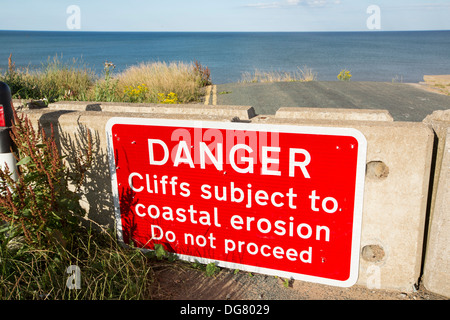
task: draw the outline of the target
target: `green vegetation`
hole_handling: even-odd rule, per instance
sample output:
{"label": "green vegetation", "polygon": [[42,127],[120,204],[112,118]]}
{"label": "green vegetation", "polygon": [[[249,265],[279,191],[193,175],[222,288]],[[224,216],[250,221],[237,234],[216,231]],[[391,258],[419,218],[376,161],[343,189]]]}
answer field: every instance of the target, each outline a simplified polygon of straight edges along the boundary
{"label": "green vegetation", "polygon": [[202,271],[207,277],[211,277],[216,275],[220,272],[220,268],[213,262],[212,262],[208,264],[204,264],[196,261],[192,263],[191,262],[190,266],[195,269]]}
{"label": "green vegetation", "polygon": [[[113,236],[108,232],[93,232],[91,225],[81,224],[84,212],[79,203],[78,191],[81,187],[92,158],[91,138],[88,134],[88,146],[85,151],[79,149],[71,171],[63,163],[64,157],[59,155],[53,135],[47,136],[43,130],[35,131],[27,118],[15,116],[15,124],[12,128],[12,137],[18,148],[17,153],[19,172],[17,180],[13,180],[7,167],[0,171],[0,300],[9,299],[148,299],[152,297],[152,274],[151,261],[141,250],[120,247]],[[69,278],[67,271],[69,266],[78,266],[82,272],[80,289],[74,289],[67,285]]]}
{"label": "green vegetation", "polygon": [[432,87],[434,86],[435,89],[439,91],[439,92],[443,94],[450,95],[450,83],[435,83]]}
{"label": "green vegetation", "polygon": [[48,60],[46,65],[42,65],[42,70],[34,72],[27,69],[21,70],[17,70],[12,60],[11,54],[8,61],[8,69],[5,73],[0,75],[0,80],[8,84],[10,88],[14,98],[35,99],[44,99],[48,101],[65,100],[81,100],[88,97],[89,89],[94,85],[94,73],[85,68],[77,68],[77,61],[73,61],[72,65],[66,64],[62,64],[57,56],[52,60]]}
{"label": "green vegetation", "polygon": [[337,78],[341,81],[350,81],[350,80],[352,76],[349,70],[345,69],[344,69],[338,74]]}
{"label": "green vegetation", "polygon": [[205,271],[207,276],[213,276],[220,272],[220,268],[216,266],[217,265],[213,262],[212,262],[206,265],[206,271]]}
{"label": "green vegetation", "polygon": [[169,104],[175,104],[179,103],[177,94],[173,92],[171,92],[166,95],[162,93],[159,93],[158,96],[158,103]]}
{"label": "green vegetation", "polygon": [[[38,70],[32,72],[28,69],[18,70],[10,55],[7,71],[0,75],[0,80],[8,84],[11,89],[13,98],[37,100],[41,99],[51,102],[62,100],[97,101],[114,102],[181,103],[197,102],[204,94],[204,88],[211,83],[209,69],[196,61],[190,64],[184,63],[165,63],[161,62],[145,63],[130,67],[119,73],[114,73],[115,66],[112,62],[106,61],[103,69],[103,73],[101,77],[96,76],[94,72],[82,66],[75,59],[72,64],[62,63],[59,57],[51,58]],[[165,98],[161,99],[162,94]]]}
{"label": "green vegetation", "polygon": [[268,72],[264,72],[257,70],[253,73],[246,72],[242,74],[242,78],[240,82],[247,83],[278,82],[304,82],[315,81],[317,78],[317,74],[310,68],[305,66],[302,68],[297,67],[297,71],[293,72],[282,72],[276,71]]}

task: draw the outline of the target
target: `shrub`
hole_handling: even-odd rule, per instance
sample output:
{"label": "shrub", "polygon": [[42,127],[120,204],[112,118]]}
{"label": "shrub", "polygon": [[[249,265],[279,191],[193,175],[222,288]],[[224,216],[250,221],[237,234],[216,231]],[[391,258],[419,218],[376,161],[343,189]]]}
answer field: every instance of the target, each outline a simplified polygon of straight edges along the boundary
{"label": "shrub", "polygon": [[158,103],[167,104],[178,104],[178,97],[176,93],[172,92],[171,92],[166,95],[163,93],[158,93]]}
{"label": "shrub", "polygon": [[306,66],[305,66],[302,68],[304,69],[298,68],[298,72],[300,81],[305,82],[316,81],[317,79],[317,73],[314,72],[313,69],[310,68]]}
{"label": "shrub", "polygon": [[350,81],[350,80],[352,76],[349,70],[344,69],[338,74],[337,78],[341,81]]}
{"label": "shrub", "polygon": [[[10,175],[11,171],[8,167],[0,170],[0,219],[7,223],[3,231],[8,233],[3,240],[7,242],[14,239],[24,239],[28,244],[39,248],[47,246],[56,241],[66,243],[70,234],[76,229],[77,217],[82,213],[77,192],[84,174],[92,159],[91,147],[84,156],[80,155],[78,161],[79,175],[72,174],[65,169],[62,158],[59,153],[52,131],[52,136],[47,137],[43,129],[35,131],[30,122],[25,116],[19,117],[15,114],[11,135],[13,141],[17,147],[18,181],[13,180]],[[77,186],[75,191],[69,191],[69,182]]]}
{"label": "shrub", "polygon": [[104,66],[104,74],[103,79],[96,81],[94,88],[91,92],[87,100],[108,102],[121,101],[122,97],[118,92],[118,80],[113,78],[113,70],[115,69],[115,65],[111,62],[105,61]]}
{"label": "shrub", "polygon": [[261,83],[268,82],[304,82],[315,81],[317,78],[317,74],[310,68],[304,65],[303,69],[297,66],[297,71],[293,72],[286,72],[278,71],[264,72],[256,69],[253,73],[245,72],[242,74],[242,78],[241,82]]}
{"label": "shrub", "polygon": [[59,100],[77,100],[86,96],[89,89],[94,84],[94,73],[85,68],[79,68],[75,59],[72,65],[62,63],[60,59],[56,56],[51,60],[49,59],[46,64],[42,64],[42,69],[37,71],[30,71],[27,69],[17,71],[10,55],[8,63],[9,63],[8,71],[4,75],[0,76],[1,80],[8,84],[11,90],[13,98],[36,99],[45,99],[51,102]]}
{"label": "shrub", "polygon": [[137,85],[137,87],[130,86],[126,86],[124,90],[124,92],[126,99],[130,102],[144,102],[148,99],[147,95],[149,90],[148,91],[148,87],[144,84],[140,84],[142,85]]}
{"label": "shrub", "polygon": [[[79,222],[83,211],[78,203],[79,198],[77,194],[92,159],[92,145],[90,134],[87,133],[88,146],[84,153],[80,150],[74,153],[76,159],[71,159],[75,164],[70,171],[63,163],[64,157],[59,154],[53,133],[49,137],[42,129],[35,131],[26,116],[19,117],[15,112],[15,122],[12,127],[12,137],[17,146],[19,177],[16,181],[11,179],[9,168],[0,169],[0,299],[8,299],[149,299],[154,294],[151,262],[142,251],[132,248],[121,248],[111,234],[94,232],[88,227],[83,227]],[[67,268],[74,265],[80,268],[81,274],[80,289],[67,287],[68,279]],[[73,187],[69,188],[69,182]]]}
{"label": "shrub", "polygon": [[15,64],[12,60],[12,53],[8,59],[8,71],[4,74],[0,76],[0,81],[7,83],[10,88],[13,97],[22,97],[28,99],[38,99],[35,97],[40,97],[40,92],[38,88],[34,78],[28,72],[18,71],[15,66]]}
{"label": "shrub", "polygon": [[193,70],[195,75],[196,74],[198,76],[199,80],[198,80],[201,87],[203,87],[211,84],[211,80],[210,75],[211,77],[210,71],[208,67],[203,67],[198,61],[194,61]]}
{"label": "shrub", "polygon": [[77,62],[75,59],[72,65],[62,62],[57,56],[53,60],[49,60],[46,65],[43,66],[43,71],[37,72],[34,77],[39,86],[41,98],[47,98],[48,101],[67,100],[77,100],[86,95],[89,88],[93,85],[95,77],[93,72],[85,68],[81,68],[77,66]]}
{"label": "shrub", "polygon": [[[192,65],[183,63],[170,63],[157,62],[153,63],[142,63],[136,66],[129,67],[117,76],[118,84],[117,84],[119,92],[126,92],[128,88],[136,88],[140,85],[148,88],[144,94],[140,93],[139,98],[146,98],[141,102],[149,102],[154,103],[158,102],[159,97],[158,93],[168,93],[173,92],[177,94],[179,102],[185,103],[197,100],[204,94],[202,87],[204,83],[202,76]],[[125,95],[125,98],[130,98]]]}
{"label": "shrub", "polygon": [[106,60],[103,70],[103,75],[99,78],[91,71],[83,67],[79,67],[77,61],[74,60],[72,65],[62,62],[57,56],[42,66],[41,70],[33,71],[25,70],[17,70],[10,56],[8,71],[0,76],[0,80],[8,84],[11,89],[13,98],[34,99],[45,99],[49,102],[60,100],[74,100],[114,102],[137,102],[158,103],[159,93],[174,93],[178,96],[176,102],[185,103],[199,100],[204,94],[204,86],[211,84],[210,70],[196,61],[190,64],[179,62],[166,63],[162,62],[148,63],[143,63],[128,68],[118,74],[114,74],[115,64]]}

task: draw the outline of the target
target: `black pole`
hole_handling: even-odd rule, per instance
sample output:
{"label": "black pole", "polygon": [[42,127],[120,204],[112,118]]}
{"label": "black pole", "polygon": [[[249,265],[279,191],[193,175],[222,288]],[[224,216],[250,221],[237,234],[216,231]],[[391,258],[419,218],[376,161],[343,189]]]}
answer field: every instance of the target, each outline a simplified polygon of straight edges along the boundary
{"label": "black pole", "polygon": [[0,126],[7,127],[11,127],[14,119],[12,99],[11,92],[9,86],[5,83],[0,81],[0,108],[1,106],[0,115]]}
{"label": "black pole", "polygon": [[17,170],[16,161],[14,155],[11,151],[16,149],[10,135],[12,125],[14,121],[14,117],[12,99],[11,92],[9,86],[5,83],[0,81],[0,167],[4,168],[6,163],[10,171],[13,175],[13,179],[17,179]]}

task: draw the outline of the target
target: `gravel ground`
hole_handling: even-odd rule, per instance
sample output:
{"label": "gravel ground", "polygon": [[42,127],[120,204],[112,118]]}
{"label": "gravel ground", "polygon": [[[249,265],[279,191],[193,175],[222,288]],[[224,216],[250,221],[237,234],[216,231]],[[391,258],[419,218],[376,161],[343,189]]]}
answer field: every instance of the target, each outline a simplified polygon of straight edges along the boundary
{"label": "gravel ground", "polygon": [[187,264],[178,262],[158,268],[157,266],[155,273],[157,289],[154,293],[156,299],[167,300],[446,300],[445,297],[429,292],[423,288],[419,288],[415,293],[407,293],[396,291],[370,289],[360,286],[355,286],[348,288],[335,287],[295,280],[288,281],[277,277],[260,274],[252,274],[247,272],[224,269],[212,276],[207,276],[205,272],[191,267]]}

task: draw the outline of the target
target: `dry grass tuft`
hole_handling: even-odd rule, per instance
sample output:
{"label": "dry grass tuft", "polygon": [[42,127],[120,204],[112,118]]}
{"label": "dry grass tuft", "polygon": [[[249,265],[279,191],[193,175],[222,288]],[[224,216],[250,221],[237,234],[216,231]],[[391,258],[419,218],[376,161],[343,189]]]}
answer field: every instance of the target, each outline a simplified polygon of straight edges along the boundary
{"label": "dry grass tuft", "polygon": [[125,92],[127,87],[136,87],[140,85],[145,85],[148,89],[145,100],[154,101],[158,101],[158,93],[166,93],[174,92],[178,95],[178,99],[183,102],[188,102],[197,100],[203,93],[203,88],[200,84],[201,79],[201,75],[195,72],[193,64],[188,64],[180,62],[164,63],[166,62],[157,62],[153,63],[142,63],[138,65],[129,67],[124,71],[116,76],[117,81],[118,79],[117,90],[120,92]]}
{"label": "dry grass tuft", "polygon": [[242,78],[240,82],[246,83],[250,82],[253,83],[276,82],[304,82],[315,81],[317,78],[317,74],[310,68],[304,66],[303,69],[297,66],[297,71],[293,72],[283,72],[277,71],[263,72],[256,69],[254,73],[246,72],[242,74]]}

